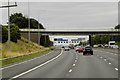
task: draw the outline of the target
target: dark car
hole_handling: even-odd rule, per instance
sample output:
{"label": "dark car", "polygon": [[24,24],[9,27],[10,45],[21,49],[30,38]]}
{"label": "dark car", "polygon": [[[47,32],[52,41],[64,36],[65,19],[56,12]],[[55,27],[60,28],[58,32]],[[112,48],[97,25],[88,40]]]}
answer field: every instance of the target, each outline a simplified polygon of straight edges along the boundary
{"label": "dark car", "polygon": [[64,46],[61,47],[64,48]]}
{"label": "dark car", "polygon": [[91,46],[86,46],[88,47],[85,47],[83,51],[83,55],[88,54],[94,55],[93,54],[93,50]]}

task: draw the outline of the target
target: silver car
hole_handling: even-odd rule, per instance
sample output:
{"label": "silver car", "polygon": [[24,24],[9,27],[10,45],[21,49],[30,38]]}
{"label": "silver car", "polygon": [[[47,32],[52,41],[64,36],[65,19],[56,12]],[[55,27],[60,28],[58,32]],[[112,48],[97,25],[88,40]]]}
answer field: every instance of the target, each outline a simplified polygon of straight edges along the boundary
{"label": "silver car", "polygon": [[69,46],[64,46],[64,50],[67,51],[71,50],[70,49]]}

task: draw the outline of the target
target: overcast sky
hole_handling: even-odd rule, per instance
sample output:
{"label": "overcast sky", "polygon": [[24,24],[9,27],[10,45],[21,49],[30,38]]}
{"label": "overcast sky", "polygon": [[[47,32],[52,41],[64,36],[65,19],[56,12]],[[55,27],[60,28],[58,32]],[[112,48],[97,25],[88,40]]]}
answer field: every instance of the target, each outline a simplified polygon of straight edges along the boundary
{"label": "overcast sky", "polygon": [[[118,3],[116,2],[30,2],[29,5],[30,12],[29,14],[31,18],[39,19],[39,22],[43,24],[44,27],[48,30],[83,30],[81,29],[88,30],[97,30],[101,29],[101,30],[113,28],[114,26],[118,24]],[[19,2],[17,7],[16,8],[12,8],[10,9],[11,13],[15,13],[18,12],[22,13],[26,16],[28,16],[28,3],[26,2]],[[7,9],[2,9],[2,24],[6,24],[7,18]],[[5,5],[5,3],[2,4]],[[11,4],[13,4],[12,2]]]}

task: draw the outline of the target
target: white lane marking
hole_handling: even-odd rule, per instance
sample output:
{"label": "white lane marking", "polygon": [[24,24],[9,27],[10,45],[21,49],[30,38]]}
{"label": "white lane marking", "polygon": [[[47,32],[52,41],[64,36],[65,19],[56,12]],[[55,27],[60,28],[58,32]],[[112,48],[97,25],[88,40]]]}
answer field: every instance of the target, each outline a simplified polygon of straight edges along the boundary
{"label": "white lane marking", "polygon": [[109,64],[111,64],[110,62]]}
{"label": "white lane marking", "polygon": [[70,69],[69,72],[72,72],[72,69]]}
{"label": "white lane marking", "polygon": [[75,60],[75,64],[77,61],[78,60]]}
{"label": "white lane marking", "polygon": [[[110,54],[113,54],[113,53],[110,53]],[[109,52],[108,52],[109,53]]]}
{"label": "white lane marking", "polygon": [[116,71],[118,71],[118,68],[115,68]]}
{"label": "white lane marking", "polygon": [[[12,65],[6,67],[0,68],[0,70],[6,69],[12,67],[25,63],[33,60],[38,59],[46,55],[45,53],[44,55],[42,55],[39,57],[35,58],[25,61]],[[54,52],[52,51],[46,54],[51,54],[49,53]]]}
{"label": "white lane marking", "polygon": [[118,54],[113,54],[116,55]]}
{"label": "white lane marking", "polygon": [[40,64],[40,65],[33,68],[27,71],[15,76],[8,80],[11,80],[17,78],[26,74],[39,68],[51,62],[61,56],[63,52],[63,49],[60,54],[57,56],[48,61],[44,62],[46,63]]}
{"label": "white lane marking", "polygon": [[101,56],[100,58],[102,58]]}
{"label": "white lane marking", "polygon": [[106,59],[103,60],[106,61]]}
{"label": "white lane marking", "polygon": [[75,66],[75,64],[72,65]]}

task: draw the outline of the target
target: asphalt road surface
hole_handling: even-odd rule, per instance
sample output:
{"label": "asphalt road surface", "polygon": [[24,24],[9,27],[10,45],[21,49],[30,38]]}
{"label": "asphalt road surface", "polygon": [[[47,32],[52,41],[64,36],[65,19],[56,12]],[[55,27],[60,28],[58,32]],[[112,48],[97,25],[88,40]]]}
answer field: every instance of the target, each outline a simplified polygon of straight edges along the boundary
{"label": "asphalt road surface", "polygon": [[[108,50],[100,49],[93,49],[94,51],[94,55],[85,55],[84,57],[82,53],[75,52],[74,48],[69,51],[65,51],[62,49],[55,49],[55,50],[48,53],[39,57],[28,60],[23,62],[17,63],[3,67],[1,70],[2,70],[2,74],[3,78],[9,78],[12,80],[12,79],[21,78],[30,78],[28,79],[37,78],[88,78],[86,79],[90,78],[118,78],[118,56],[117,51],[114,53]],[[112,79],[114,80],[116,79]]]}

